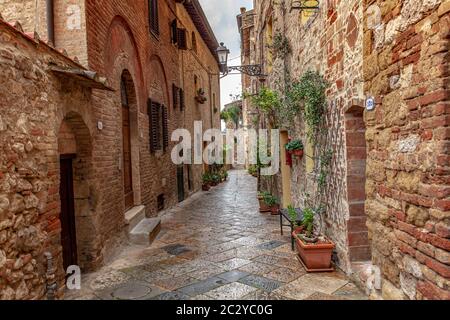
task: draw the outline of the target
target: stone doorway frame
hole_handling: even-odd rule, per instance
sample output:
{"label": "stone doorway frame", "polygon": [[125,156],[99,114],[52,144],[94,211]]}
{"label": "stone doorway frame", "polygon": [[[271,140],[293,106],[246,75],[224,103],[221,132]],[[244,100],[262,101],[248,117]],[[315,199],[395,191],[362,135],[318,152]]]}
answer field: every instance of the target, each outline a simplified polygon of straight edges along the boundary
{"label": "stone doorway frame", "polygon": [[58,149],[58,158],[64,156],[71,155],[73,159],[73,189],[76,233],[76,237],[78,264],[81,269],[86,271],[95,269],[94,263],[99,257],[99,251],[94,246],[96,242],[97,232],[97,226],[96,221],[99,215],[96,215],[97,195],[93,187],[94,179],[92,173],[92,138],[88,127],[80,114],[76,112],[70,111],[65,115],[60,123],[57,137]]}
{"label": "stone doorway frame", "polygon": [[366,171],[367,148],[365,135],[366,129],[364,118],[364,103],[354,101],[345,111],[344,115],[346,142],[346,172],[347,198],[349,210],[349,215],[347,223],[347,239],[349,259],[351,263],[369,261],[371,260],[371,248],[368,236],[368,229],[366,225],[367,218],[365,208],[366,195],[365,193]]}

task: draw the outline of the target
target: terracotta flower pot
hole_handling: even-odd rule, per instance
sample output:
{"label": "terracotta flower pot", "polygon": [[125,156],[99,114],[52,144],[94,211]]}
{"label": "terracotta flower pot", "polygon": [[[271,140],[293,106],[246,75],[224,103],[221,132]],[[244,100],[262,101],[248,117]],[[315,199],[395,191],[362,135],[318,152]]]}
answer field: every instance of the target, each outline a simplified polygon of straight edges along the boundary
{"label": "terracotta flower pot", "polygon": [[293,235],[296,240],[296,245],[299,257],[302,261],[306,268],[306,271],[311,272],[327,272],[333,270],[331,263],[331,259],[333,250],[335,246],[332,242],[311,244],[305,243],[300,239],[297,236],[298,233],[294,231]]}
{"label": "terracotta flower pot", "polygon": [[271,207],[270,208],[271,214],[274,215],[279,215],[279,207],[280,209],[279,205],[275,205]]}
{"label": "terracotta flower pot", "polygon": [[271,208],[265,203],[263,199],[260,199],[259,202],[260,211],[261,213],[270,212],[271,210]]}
{"label": "terracotta flower pot", "polygon": [[205,191],[209,191],[210,190],[210,186],[206,184],[202,185],[202,190]]}
{"label": "terracotta flower pot", "polygon": [[293,155],[301,158],[302,156],[303,158],[304,150],[294,150],[293,153]]}

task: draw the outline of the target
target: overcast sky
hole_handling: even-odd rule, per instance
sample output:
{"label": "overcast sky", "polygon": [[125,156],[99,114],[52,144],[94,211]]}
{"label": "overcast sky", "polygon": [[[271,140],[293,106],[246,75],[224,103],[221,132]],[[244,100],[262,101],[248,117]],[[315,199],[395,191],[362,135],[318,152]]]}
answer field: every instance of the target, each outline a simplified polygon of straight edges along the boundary
{"label": "overcast sky", "polygon": [[[240,65],[240,37],[237,25],[236,17],[240,12],[240,7],[246,7],[249,11],[253,6],[253,0],[199,0],[219,43],[223,41],[231,52],[229,56],[229,65]],[[241,79],[240,75],[230,75],[222,79],[221,84],[221,102],[222,106],[231,101],[230,94],[236,95],[241,93]]]}

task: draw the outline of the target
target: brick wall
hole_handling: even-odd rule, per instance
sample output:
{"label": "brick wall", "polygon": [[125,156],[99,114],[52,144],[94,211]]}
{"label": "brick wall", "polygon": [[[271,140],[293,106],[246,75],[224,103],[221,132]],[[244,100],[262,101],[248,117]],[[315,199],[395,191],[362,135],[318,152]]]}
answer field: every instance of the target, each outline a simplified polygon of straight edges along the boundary
{"label": "brick wall", "polygon": [[373,262],[380,267],[384,278],[381,295],[385,298],[434,299],[450,299],[450,213],[449,147],[449,102],[450,94],[448,85],[449,69],[450,1],[425,1],[405,0],[401,1],[366,1],[365,11],[368,16],[372,16],[364,31],[364,77],[366,94],[375,97],[377,103],[374,111],[366,114],[368,156],[367,161],[367,207],[369,232],[372,242]]}
{"label": "brick wall", "polygon": [[[84,271],[98,268],[123,240],[125,202],[124,197],[123,167],[122,114],[120,80],[126,74],[130,104],[131,148],[134,205],[145,205],[147,216],[157,216],[157,196],[165,194],[165,209],[178,203],[176,167],[171,161],[170,152],[175,143],[171,143],[166,151],[150,152],[149,116],[147,112],[147,98],[165,105],[169,111],[169,134],[178,127],[193,128],[192,120],[202,120],[205,128],[220,127],[219,112],[213,113],[213,106],[220,107],[220,97],[217,62],[200,37],[197,37],[198,55],[194,56],[190,51],[181,52],[170,42],[170,22],[178,16],[191,31],[196,31],[183,6],[172,1],[159,1],[160,35],[155,36],[149,32],[147,2],[127,1],[92,1],[57,1],[55,8],[56,47],[64,46],[69,56],[77,56],[86,67],[107,78],[110,86],[116,91],[83,90],[70,81],[57,82],[46,69],[50,59],[33,46],[13,48],[15,38],[5,38],[1,45],[8,48],[2,55],[4,72],[2,72],[6,98],[2,103],[24,104],[30,107],[21,113],[22,119],[11,118],[20,115],[0,113],[0,128],[7,133],[0,137],[8,142],[0,173],[0,183],[5,189],[0,192],[2,207],[0,223],[1,239],[14,238],[21,229],[13,227],[16,219],[25,219],[31,227],[40,251],[32,252],[31,259],[42,259],[42,250],[51,250],[55,256],[60,287],[62,291],[64,275],[62,268],[61,243],[58,142],[60,150],[65,150],[61,145],[63,140],[71,143],[63,147],[76,147],[77,157],[73,165],[78,254],[78,262]],[[23,175],[27,176],[27,166],[33,165],[36,171],[42,171],[45,176],[30,176],[37,185],[36,190],[45,200],[42,215],[38,220],[23,204],[30,188],[23,190],[11,188],[9,172],[15,170],[14,162],[21,157],[18,152],[27,148],[28,140],[41,146],[42,150],[34,163],[28,160],[21,161]],[[36,290],[25,293],[20,274],[14,283],[0,277],[0,292],[7,298],[41,298],[44,292],[42,273],[31,278],[25,284],[30,291],[36,285]],[[45,10],[37,13],[30,0],[26,11],[10,10],[11,6],[24,6],[20,2],[3,2],[0,11],[7,12],[8,20],[25,20],[25,32],[33,31],[33,23],[45,16]],[[192,71],[184,73],[183,67],[195,66],[200,67],[196,71],[210,97],[206,105],[198,106],[193,103]],[[187,104],[184,112],[173,108],[172,85],[185,86]],[[0,253],[1,269],[6,262],[9,270],[22,253],[9,244]],[[67,29],[68,8],[77,3],[81,8],[81,29]],[[193,193],[201,188],[201,169],[199,165],[194,177]],[[29,119],[44,119],[53,124],[52,128],[36,126]],[[32,127],[16,139],[25,140],[15,145],[11,136],[26,126]],[[51,108],[38,113],[31,106],[51,102]],[[15,68],[21,70],[17,77],[8,77]],[[10,205],[15,198],[18,208],[12,213]],[[57,55],[56,62],[67,60],[61,55]],[[33,266],[43,267],[43,261],[35,262]],[[19,123],[14,127],[8,128],[8,122]],[[45,47],[49,52],[56,54],[53,49]],[[214,93],[216,98],[215,104],[211,101]],[[12,151],[14,144],[19,151]],[[81,68],[72,62],[74,68]],[[37,81],[45,77],[41,84]]]}

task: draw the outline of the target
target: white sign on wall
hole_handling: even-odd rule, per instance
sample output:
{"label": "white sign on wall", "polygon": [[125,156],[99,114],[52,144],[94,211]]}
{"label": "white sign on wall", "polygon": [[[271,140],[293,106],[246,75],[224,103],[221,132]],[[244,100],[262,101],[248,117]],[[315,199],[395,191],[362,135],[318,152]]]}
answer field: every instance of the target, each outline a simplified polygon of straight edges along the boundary
{"label": "white sign on wall", "polygon": [[375,106],[375,99],[372,97],[370,97],[366,99],[366,109],[367,111],[371,111],[374,110]]}

